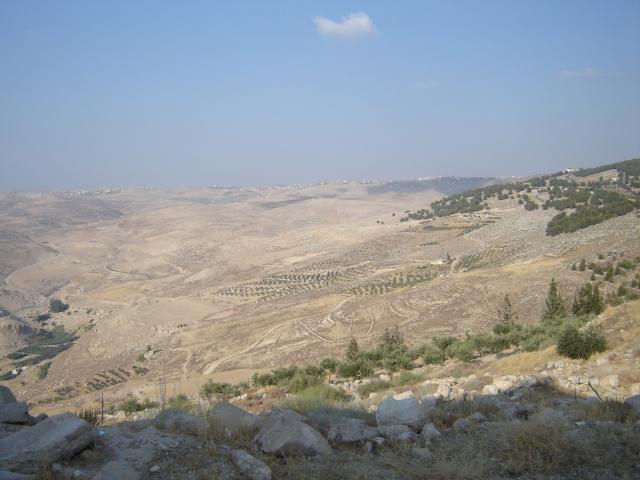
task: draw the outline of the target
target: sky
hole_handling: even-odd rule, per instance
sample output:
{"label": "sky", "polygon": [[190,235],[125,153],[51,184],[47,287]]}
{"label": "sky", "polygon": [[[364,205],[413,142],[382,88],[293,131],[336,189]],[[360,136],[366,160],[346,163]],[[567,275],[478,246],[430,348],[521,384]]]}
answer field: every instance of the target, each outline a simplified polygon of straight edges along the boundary
{"label": "sky", "polygon": [[0,0],[0,191],[85,189],[132,186],[172,187],[307,183],[332,180],[381,180],[437,176],[507,176],[549,172],[572,166],[592,166],[640,156],[640,0],[434,1],[288,1]]}

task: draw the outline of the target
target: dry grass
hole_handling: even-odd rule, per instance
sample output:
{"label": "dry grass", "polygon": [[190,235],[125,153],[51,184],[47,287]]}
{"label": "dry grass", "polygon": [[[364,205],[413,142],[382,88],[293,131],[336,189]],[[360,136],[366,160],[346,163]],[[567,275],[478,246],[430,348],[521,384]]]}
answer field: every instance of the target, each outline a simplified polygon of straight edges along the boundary
{"label": "dry grass", "polygon": [[597,403],[589,404],[579,404],[578,409],[584,419],[595,421],[611,421],[619,423],[636,423],[640,418],[633,408],[622,401],[613,399],[606,399]]}
{"label": "dry grass", "polygon": [[456,420],[466,417],[474,413],[479,412],[490,420],[494,420],[498,418],[499,411],[497,406],[491,402],[472,400],[462,400],[443,404],[429,413],[430,420],[439,428],[450,428]]}
{"label": "dry grass", "polygon": [[567,433],[567,428],[565,424],[553,421],[547,421],[538,417],[525,422],[513,422],[506,425],[503,432],[504,444],[504,463],[509,472],[519,474],[526,473],[555,472],[564,467],[579,464],[583,460],[580,456],[578,450]]}
{"label": "dry grass", "polygon": [[524,375],[531,374],[535,368],[546,368],[547,362],[562,359],[567,362],[567,359],[563,358],[558,355],[554,345],[541,350],[532,352],[520,352],[496,360],[490,363],[479,372],[490,371],[499,375]]}

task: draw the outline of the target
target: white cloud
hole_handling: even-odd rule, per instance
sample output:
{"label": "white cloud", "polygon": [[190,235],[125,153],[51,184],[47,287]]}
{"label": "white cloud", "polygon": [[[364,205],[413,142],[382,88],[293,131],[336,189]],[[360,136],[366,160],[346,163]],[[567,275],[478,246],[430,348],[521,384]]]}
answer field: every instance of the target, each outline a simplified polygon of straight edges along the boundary
{"label": "white cloud", "polygon": [[376,34],[376,28],[369,16],[363,12],[356,12],[344,17],[339,21],[334,21],[327,18],[318,16],[313,19],[316,29],[321,35],[343,38],[366,36]]}
{"label": "white cloud", "polygon": [[561,71],[560,74],[562,77],[577,78],[585,78],[608,77],[618,77],[619,74],[609,72],[605,72],[595,68],[591,67],[588,67],[580,69],[566,69]]}

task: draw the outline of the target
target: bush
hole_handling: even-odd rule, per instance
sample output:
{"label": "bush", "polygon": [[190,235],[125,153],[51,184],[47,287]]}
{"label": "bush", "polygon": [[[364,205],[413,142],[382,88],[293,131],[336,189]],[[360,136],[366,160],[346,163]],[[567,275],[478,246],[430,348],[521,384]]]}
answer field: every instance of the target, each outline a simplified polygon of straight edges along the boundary
{"label": "bush", "polygon": [[156,408],[160,405],[156,402],[146,399],[140,403],[137,399],[131,398],[127,398],[117,409],[124,411],[126,415],[133,413],[146,410],[152,408]]}
{"label": "bush", "polygon": [[232,385],[228,383],[218,383],[210,380],[201,387],[200,392],[205,398],[210,399],[213,395],[218,394],[222,394],[234,397],[240,395],[241,391],[239,387]]}
{"label": "bush", "polygon": [[181,410],[188,412],[192,412],[196,407],[194,403],[189,400],[187,396],[183,394],[180,394],[175,397],[173,397],[167,401],[167,407],[170,408]]}
{"label": "bush", "polygon": [[320,367],[323,369],[332,373],[335,373],[338,365],[338,361],[334,358],[327,357],[327,358],[322,359],[320,362]]}
{"label": "bush", "polygon": [[336,404],[345,400],[347,396],[343,391],[325,384],[320,384],[308,388],[280,402],[280,407],[302,412],[312,411],[335,406]]}
{"label": "bush", "polygon": [[317,385],[322,384],[323,378],[319,376],[311,375],[300,372],[298,372],[290,379],[282,382],[278,385],[282,387],[288,392],[298,393],[311,387]]}
{"label": "bush", "polygon": [[588,359],[592,354],[606,350],[607,346],[605,337],[594,329],[587,329],[583,331],[572,325],[569,325],[563,330],[558,339],[557,348],[558,353],[573,359]]}
{"label": "bush", "polygon": [[447,347],[446,353],[450,358],[454,358],[460,361],[464,362],[468,362],[474,359],[474,349],[470,342],[458,340]]}
{"label": "bush", "polygon": [[48,374],[48,371],[50,367],[51,363],[52,362],[46,362],[38,367],[37,374],[37,378],[41,380],[45,378]]}
{"label": "bush", "polygon": [[412,368],[410,356],[406,352],[398,351],[389,353],[383,357],[382,362],[383,367],[388,371],[394,373],[400,370]]}
{"label": "bush", "polygon": [[439,337],[433,337],[432,340],[433,344],[440,350],[444,353],[448,348],[448,347],[457,341],[458,340],[454,337],[450,336],[443,336]]}
{"label": "bush", "polygon": [[347,378],[362,378],[373,374],[373,367],[372,363],[365,359],[361,357],[354,361],[343,362],[338,365],[337,371],[340,376]]}
{"label": "bush", "polygon": [[433,347],[429,347],[424,349],[422,353],[422,357],[426,365],[430,365],[432,364],[439,365],[444,363],[446,359],[446,354],[441,350]]}
{"label": "bush", "polygon": [[49,303],[50,307],[50,311],[54,313],[60,313],[66,311],[69,307],[69,305],[56,298],[52,298]]}
{"label": "bush", "polygon": [[367,398],[370,393],[372,393],[391,388],[391,384],[390,382],[378,379],[375,379],[370,382],[365,384],[359,385],[356,390],[359,395],[363,398]]}

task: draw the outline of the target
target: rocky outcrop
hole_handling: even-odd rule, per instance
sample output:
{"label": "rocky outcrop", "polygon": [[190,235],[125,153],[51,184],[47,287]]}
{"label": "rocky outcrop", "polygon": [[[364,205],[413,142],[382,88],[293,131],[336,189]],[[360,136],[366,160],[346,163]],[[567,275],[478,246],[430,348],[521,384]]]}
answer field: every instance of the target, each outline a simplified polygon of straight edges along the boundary
{"label": "rocky outcrop", "polygon": [[274,454],[280,456],[293,456],[300,455],[307,456],[326,455],[332,452],[328,443],[317,430],[290,415],[270,415],[259,431],[255,439],[255,444],[262,452]]}
{"label": "rocky outcrop", "polygon": [[13,394],[10,389],[2,385],[0,385],[0,406],[11,403],[13,403],[18,402],[16,398]]}
{"label": "rocky outcrop", "polygon": [[226,403],[218,403],[208,410],[209,417],[216,423],[223,427],[228,435],[232,436],[244,431],[252,432],[258,429],[264,421],[264,418],[246,411],[236,406]]}
{"label": "rocky outcrop", "polygon": [[0,439],[0,468],[23,473],[34,473],[41,467],[70,457],[85,449],[93,443],[95,436],[94,429],[85,421],[70,413],[65,413],[47,419],[30,428],[26,428]]}
{"label": "rocky outcrop", "polygon": [[243,450],[234,450],[231,455],[231,459],[243,476],[242,478],[245,478],[251,480],[271,480],[271,471],[267,465]]}
{"label": "rocky outcrop", "polygon": [[152,423],[157,429],[167,431],[191,435],[202,436],[207,434],[209,430],[209,425],[207,421],[201,417],[195,416],[183,411],[175,409],[168,409],[161,412]]}
{"label": "rocky outcrop", "polygon": [[332,420],[327,436],[328,440],[333,444],[346,444],[362,442],[378,436],[378,430],[366,424],[365,420],[354,418],[338,418]]}
{"label": "rocky outcrop", "polygon": [[425,422],[425,418],[423,410],[415,397],[411,396],[406,398],[390,398],[379,404],[376,413],[377,426],[405,425],[417,431],[421,429]]}
{"label": "rocky outcrop", "polygon": [[11,424],[28,424],[30,421],[27,404],[24,402],[13,402],[0,405],[0,423]]}

